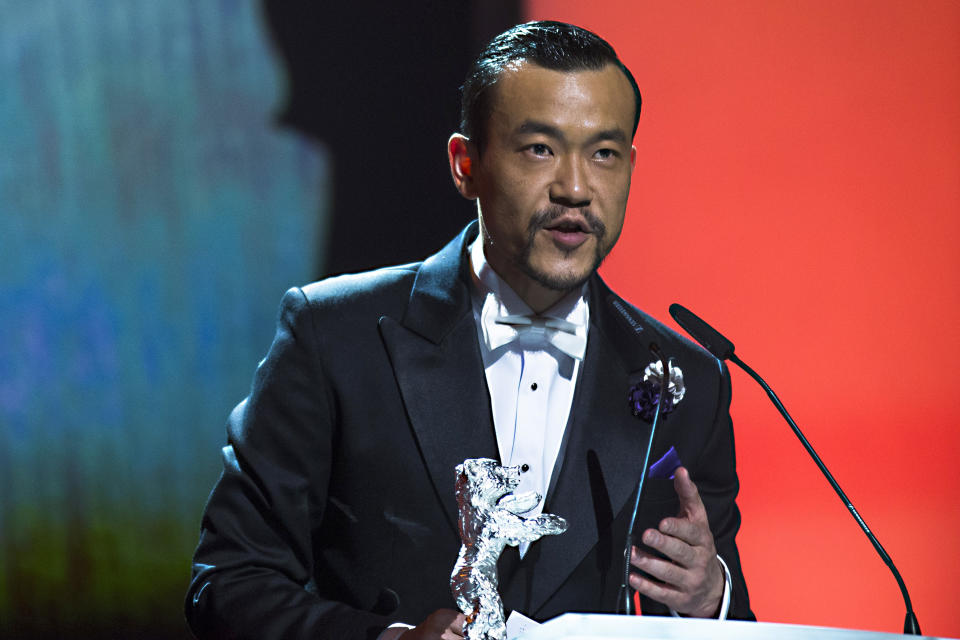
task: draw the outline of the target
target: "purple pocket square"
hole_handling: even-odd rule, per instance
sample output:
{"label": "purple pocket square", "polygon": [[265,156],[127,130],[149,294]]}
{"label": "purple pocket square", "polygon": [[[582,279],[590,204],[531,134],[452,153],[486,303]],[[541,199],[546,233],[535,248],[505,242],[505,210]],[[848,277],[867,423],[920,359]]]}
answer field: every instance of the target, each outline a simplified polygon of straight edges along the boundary
{"label": "purple pocket square", "polygon": [[658,460],[651,465],[648,472],[648,478],[673,479],[675,470],[682,465],[682,463],[674,447],[672,445],[669,450]]}

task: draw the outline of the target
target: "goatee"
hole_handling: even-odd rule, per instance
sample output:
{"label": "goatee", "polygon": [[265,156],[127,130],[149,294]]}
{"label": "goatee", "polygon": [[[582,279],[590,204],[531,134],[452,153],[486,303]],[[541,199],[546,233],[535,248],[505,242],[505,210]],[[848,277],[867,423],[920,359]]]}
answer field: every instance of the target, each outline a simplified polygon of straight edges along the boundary
{"label": "goatee", "polygon": [[[578,210],[585,220],[591,234],[595,236],[595,253],[593,266],[584,273],[554,274],[541,271],[532,266],[530,259],[537,233],[567,213],[569,208],[554,205],[534,213],[528,226],[528,239],[523,251],[517,258],[517,265],[523,273],[545,288],[557,291],[569,291],[582,285],[599,268],[607,254],[603,240],[606,234],[606,225],[587,208]],[[577,249],[571,249],[564,252],[570,254]]]}

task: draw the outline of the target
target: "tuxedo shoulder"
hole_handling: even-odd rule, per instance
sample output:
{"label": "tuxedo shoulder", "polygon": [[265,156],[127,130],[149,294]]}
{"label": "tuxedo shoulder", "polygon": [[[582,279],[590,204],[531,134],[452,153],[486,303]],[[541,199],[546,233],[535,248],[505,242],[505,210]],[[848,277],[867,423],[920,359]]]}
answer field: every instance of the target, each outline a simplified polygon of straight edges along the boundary
{"label": "tuxedo shoulder", "polygon": [[405,305],[422,262],[386,267],[365,272],[337,275],[299,287],[307,306],[320,311],[333,309],[340,313],[348,313],[352,310],[359,311],[366,309],[375,310],[382,314]]}

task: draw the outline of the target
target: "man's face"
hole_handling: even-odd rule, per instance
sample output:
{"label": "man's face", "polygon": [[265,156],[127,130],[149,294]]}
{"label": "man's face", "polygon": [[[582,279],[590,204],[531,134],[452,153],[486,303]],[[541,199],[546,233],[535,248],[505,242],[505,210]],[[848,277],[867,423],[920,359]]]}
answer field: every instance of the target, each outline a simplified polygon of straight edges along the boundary
{"label": "man's face", "polygon": [[535,311],[541,311],[566,292],[584,283],[615,244],[622,229],[635,153],[631,140],[635,104],[632,88],[623,73],[612,64],[599,71],[559,72],[524,62],[503,72],[495,87],[482,155],[471,145],[471,168],[466,196],[477,198],[486,258],[494,269]]}

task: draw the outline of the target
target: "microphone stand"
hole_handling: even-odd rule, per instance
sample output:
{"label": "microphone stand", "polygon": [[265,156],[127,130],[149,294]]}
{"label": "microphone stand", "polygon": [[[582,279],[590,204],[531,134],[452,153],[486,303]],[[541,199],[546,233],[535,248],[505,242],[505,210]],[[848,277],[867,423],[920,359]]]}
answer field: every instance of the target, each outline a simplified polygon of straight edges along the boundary
{"label": "microphone stand", "polygon": [[904,635],[921,635],[919,625],[905,583],[890,557],[860,515],[794,421],[769,385],[751,368],[735,355],[733,343],[700,318],[681,305],[673,303],[669,310],[672,317],[699,343],[719,360],[730,360],[739,366],[763,388],[779,412],[784,418],[802,444],[870,541],[881,558],[893,574],[899,586],[906,608],[906,615],[904,625]]}
{"label": "microphone stand", "polygon": [[633,530],[637,518],[642,492],[649,469],[649,461],[665,395],[667,391],[670,378],[670,361],[666,360],[656,343],[651,343],[648,348],[658,358],[663,373],[661,377],[659,394],[657,398],[656,411],[653,419],[642,466],[642,471],[638,482],[635,499],[627,531],[624,549],[624,565],[622,579],[618,597],[623,611],[626,615],[633,615],[633,595],[629,586],[630,564]]}
{"label": "microphone stand", "polygon": [[877,538],[871,531],[859,513],[795,422],[773,390],[756,372],[732,352],[728,358],[741,368],[763,388],[779,412],[787,422],[803,446],[814,461],[870,541],[883,561],[894,575],[899,587],[907,609],[904,625],[904,634],[911,635],[921,635],[918,620],[912,608],[912,604],[905,583],[890,557]]}

